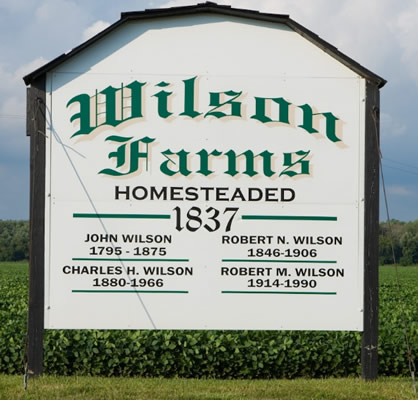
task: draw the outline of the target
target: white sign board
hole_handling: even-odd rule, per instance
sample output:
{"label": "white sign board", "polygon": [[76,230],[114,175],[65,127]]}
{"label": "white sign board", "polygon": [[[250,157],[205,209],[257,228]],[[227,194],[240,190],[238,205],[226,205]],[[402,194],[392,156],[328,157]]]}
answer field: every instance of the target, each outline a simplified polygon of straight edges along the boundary
{"label": "white sign board", "polygon": [[287,27],[261,22],[244,23],[236,18],[205,16],[192,20],[184,18],[127,24],[47,74],[47,106],[49,127],[47,142],[46,270],[45,327],[81,329],[214,329],[363,330],[364,110],[365,80]]}

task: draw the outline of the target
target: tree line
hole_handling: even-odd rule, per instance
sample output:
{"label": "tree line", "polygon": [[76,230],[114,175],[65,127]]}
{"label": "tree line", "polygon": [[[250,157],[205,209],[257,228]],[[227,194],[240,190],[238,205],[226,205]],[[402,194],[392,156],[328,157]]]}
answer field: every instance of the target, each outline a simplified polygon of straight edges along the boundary
{"label": "tree line", "polygon": [[[396,220],[392,220],[389,222],[381,222],[379,229],[379,261],[380,265],[387,264],[393,264],[393,253],[394,253],[397,264],[406,265],[418,264],[418,220],[410,222],[404,222]],[[14,261],[27,260],[29,257],[29,221],[0,220],[0,261]],[[393,252],[392,250],[392,241],[393,243]]]}
{"label": "tree line", "polygon": [[0,261],[17,261],[29,259],[29,221],[4,220],[0,220]]}
{"label": "tree line", "polygon": [[388,222],[381,222],[379,229],[379,261],[380,265],[387,264],[393,264],[393,254],[394,254],[396,262],[402,265],[407,265],[418,264],[418,220],[410,222],[404,222],[396,220],[392,220]]}

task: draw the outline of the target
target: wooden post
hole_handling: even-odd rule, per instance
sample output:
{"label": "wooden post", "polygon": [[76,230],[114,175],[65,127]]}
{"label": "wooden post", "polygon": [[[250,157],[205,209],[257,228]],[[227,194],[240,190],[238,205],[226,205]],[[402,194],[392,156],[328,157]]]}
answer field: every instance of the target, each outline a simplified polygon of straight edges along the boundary
{"label": "wooden post", "polygon": [[30,378],[42,375],[43,371],[43,340],[44,318],[44,228],[45,206],[45,140],[46,136],[45,111],[45,75],[32,83],[31,87],[27,89],[27,134],[30,138],[30,254],[29,277],[29,301],[28,324],[27,359],[27,373]]}
{"label": "wooden post", "polygon": [[374,85],[368,82],[366,85],[366,118],[365,141],[365,151],[366,155],[365,164],[365,221],[364,266],[364,329],[362,337],[361,358],[361,369],[362,377],[366,380],[377,380],[378,372],[378,258],[379,203],[379,164],[380,160],[379,141],[379,89]]}

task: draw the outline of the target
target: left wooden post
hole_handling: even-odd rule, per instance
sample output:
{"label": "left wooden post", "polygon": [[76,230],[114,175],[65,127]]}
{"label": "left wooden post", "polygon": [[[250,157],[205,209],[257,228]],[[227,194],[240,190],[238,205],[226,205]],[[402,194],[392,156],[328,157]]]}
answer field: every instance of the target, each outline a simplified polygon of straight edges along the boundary
{"label": "left wooden post", "polygon": [[43,341],[44,319],[44,247],[45,243],[44,239],[45,205],[45,161],[46,139],[46,114],[45,91],[45,75],[31,82],[31,86],[27,90],[27,134],[30,138],[30,251],[29,274],[29,296],[27,354],[27,373],[29,377],[36,377],[43,374]]}

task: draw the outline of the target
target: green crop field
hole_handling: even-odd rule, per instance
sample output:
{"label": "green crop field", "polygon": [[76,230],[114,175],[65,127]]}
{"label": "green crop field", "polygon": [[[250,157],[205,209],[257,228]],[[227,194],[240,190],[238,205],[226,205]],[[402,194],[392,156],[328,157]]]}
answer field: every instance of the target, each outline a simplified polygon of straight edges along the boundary
{"label": "green crop field", "polygon": [[[130,376],[176,378],[256,379],[289,378],[358,377],[360,372],[360,346],[361,336],[359,332],[241,331],[137,331],[47,330],[44,339],[44,369],[46,374],[57,375]],[[409,338],[415,355],[417,350],[418,316],[418,269],[414,267],[399,267],[400,292],[396,282],[395,268],[391,267],[380,267],[380,313],[379,376],[408,377],[407,349],[404,341],[403,319],[407,324]],[[26,325],[28,282],[28,264],[24,263],[0,263],[0,374],[22,374]]]}

